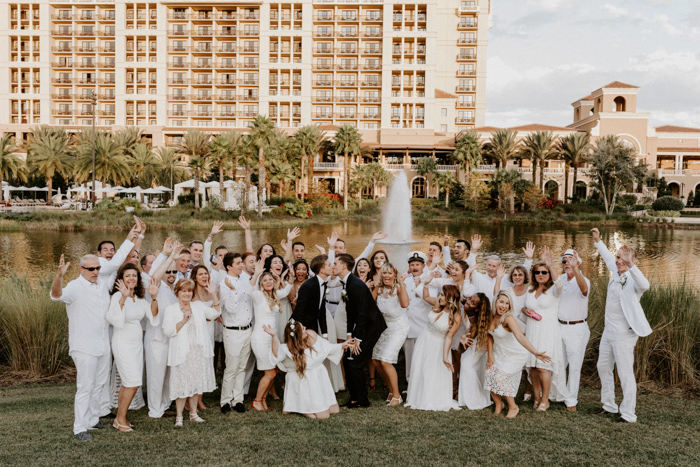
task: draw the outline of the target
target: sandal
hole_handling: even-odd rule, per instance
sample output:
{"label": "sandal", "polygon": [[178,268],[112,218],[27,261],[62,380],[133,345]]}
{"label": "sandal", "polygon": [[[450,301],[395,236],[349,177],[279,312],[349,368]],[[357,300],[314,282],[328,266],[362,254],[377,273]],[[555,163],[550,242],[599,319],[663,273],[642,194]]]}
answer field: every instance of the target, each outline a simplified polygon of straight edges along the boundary
{"label": "sandal", "polygon": [[190,422],[202,423],[206,421],[205,420],[198,416],[200,415],[197,414],[190,414],[189,418]]}
{"label": "sandal", "polygon": [[392,399],[393,393],[389,393],[387,398],[386,400],[387,404],[388,402],[389,404]]}
{"label": "sandal", "polygon": [[369,390],[375,390],[376,388],[376,378],[369,378],[370,381]]}
{"label": "sandal", "polygon": [[259,409],[254,405],[256,402],[262,405],[262,401],[257,400],[253,400],[251,403],[251,407],[256,410],[259,411],[265,411],[267,410],[263,407],[262,409]]}
{"label": "sandal", "polygon": [[176,417],[175,424],[174,426],[177,427],[182,427],[183,425],[183,417]]}
{"label": "sandal", "polygon": [[[400,405],[403,401],[404,400],[400,397],[398,398],[392,398],[390,402],[386,405],[391,406],[396,406]],[[394,400],[397,400],[399,402],[396,404],[392,404]]]}
{"label": "sandal", "polygon": [[[123,425],[119,424],[115,419],[112,426],[120,431],[125,433],[135,431],[128,425]],[[123,431],[122,428],[125,428]]]}
{"label": "sandal", "polygon": [[549,403],[540,403],[538,407],[535,410],[539,412],[546,412],[550,405]]}

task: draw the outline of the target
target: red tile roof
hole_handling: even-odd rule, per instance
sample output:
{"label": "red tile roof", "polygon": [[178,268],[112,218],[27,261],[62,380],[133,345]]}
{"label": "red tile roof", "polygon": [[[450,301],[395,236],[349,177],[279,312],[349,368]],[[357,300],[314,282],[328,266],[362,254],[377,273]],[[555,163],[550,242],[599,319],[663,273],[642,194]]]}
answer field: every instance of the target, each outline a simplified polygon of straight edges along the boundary
{"label": "red tile roof", "polygon": [[566,132],[576,131],[569,128],[554,126],[539,124],[527,124],[529,125],[524,125],[516,127],[511,128],[518,131],[568,131]]}
{"label": "red tile roof", "polygon": [[601,89],[608,88],[620,88],[633,89],[637,89],[640,87],[624,83],[618,81],[614,81],[602,87]]}
{"label": "red tile roof", "polygon": [[593,94],[590,94],[582,98],[578,99],[578,101],[594,100],[593,99],[595,98],[591,95]]}
{"label": "red tile roof", "polygon": [[661,126],[656,128],[656,132],[667,133],[700,133],[700,129],[687,127],[675,126],[669,125]]}
{"label": "red tile roof", "polygon": [[435,98],[438,99],[455,99],[459,96],[437,89],[435,89]]}

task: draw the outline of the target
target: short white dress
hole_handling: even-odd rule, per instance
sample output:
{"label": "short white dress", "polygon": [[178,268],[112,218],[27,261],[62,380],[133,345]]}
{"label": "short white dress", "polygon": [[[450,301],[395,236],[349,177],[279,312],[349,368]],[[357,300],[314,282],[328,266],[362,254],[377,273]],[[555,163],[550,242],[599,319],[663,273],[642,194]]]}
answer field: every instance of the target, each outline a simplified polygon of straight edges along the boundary
{"label": "short white dress", "polygon": [[110,307],[106,316],[107,321],[113,326],[112,347],[115,364],[121,380],[121,385],[125,387],[138,387],[142,385],[144,363],[143,342],[143,335],[141,320],[147,316],[152,325],[157,322],[150,309],[150,303],[142,298],[127,298],[122,308],[119,304],[122,294],[118,291],[111,297]]}
{"label": "short white dress", "polygon": [[[264,292],[254,287],[248,287],[247,292],[253,301],[254,311],[254,327],[251,336],[251,347],[256,359],[256,363],[257,369],[262,371],[274,369],[275,365],[269,358],[269,350],[271,345],[272,337],[263,330],[263,325],[266,324],[277,330],[280,309],[277,304],[271,309],[267,298]],[[287,296],[293,285],[287,284],[285,288],[276,291],[278,300]]]}
{"label": "short white dress", "polygon": [[407,337],[410,326],[410,322],[405,309],[401,307],[397,292],[390,294],[386,292],[381,294],[377,298],[377,305],[385,320],[387,327],[383,332],[375,345],[372,356],[374,360],[384,361],[392,364],[396,364],[398,360],[398,355]]}
{"label": "short white dress", "polygon": [[[465,406],[471,410],[480,410],[491,405],[492,403],[489,391],[484,388],[487,358],[486,343],[478,350],[477,339],[475,338],[472,344],[461,356],[458,396],[458,402],[460,406]],[[470,328],[470,323],[467,318],[467,332]]]}
{"label": "short white dress", "polygon": [[318,336],[312,347],[313,351],[305,349],[306,367],[303,377],[299,375],[291,353],[285,343],[279,346],[277,358],[272,353],[271,348],[268,349],[268,359],[276,364],[280,370],[286,372],[284,392],[283,411],[288,412],[306,414],[324,412],[337,403],[334,391],[327,371],[323,363],[327,359],[336,365],[340,362],[343,352],[341,344],[333,344]]}
{"label": "short white dress", "polygon": [[[417,339],[413,353],[409,383],[407,393],[406,407],[419,410],[446,411],[453,409],[459,410],[459,405],[453,398],[452,374],[443,362],[443,347],[446,336],[449,331],[449,316],[447,312],[436,313],[432,310],[428,316],[428,322],[426,328]],[[448,352],[448,361],[451,361],[451,352]]]}
{"label": "short white dress", "polygon": [[[453,337],[451,348],[453,350],[459,350],[461,337],[468,331],[468,320],[465,315],[463,307],[460,305],[460,313],[462,317],[462,322],[459,328]],[[460,297],[463,299],[476,293],[476,287],[467,280],[465,280],[462,285]],[[431,280],[429,285],[437,287],[441,290],[444,285],[453,285],[453,280],[449,277],[447,278],[439,278]]]}
{"label": "short white dress", "polygon": [[488,331],[494,340],[493,347],[494,365],[490,368],[486,370],[486,377],[484,385],[485,389],[504,397],[515,397],[518,391],[523,367],[528,358],[529,352],[518,342],[513,333],[508,331],[500,323],[494,331]]}

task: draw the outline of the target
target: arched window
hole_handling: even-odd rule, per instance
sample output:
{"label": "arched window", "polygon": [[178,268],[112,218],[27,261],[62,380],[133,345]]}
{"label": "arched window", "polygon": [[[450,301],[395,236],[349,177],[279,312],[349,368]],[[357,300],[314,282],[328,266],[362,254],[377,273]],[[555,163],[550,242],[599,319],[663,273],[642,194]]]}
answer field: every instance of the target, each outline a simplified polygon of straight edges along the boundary
{"label": "arched window", "polygon": [[412,197],[417,198],[426,198],[426,183],[425,178],[421,177],[416,177],[412,183]]}
{"label": "arched window", "polygon": [[559,199],[559,186],[557,182],[553,180],[550,180],[546,182],[544,189],[545,192],[549,198],[557,200]]}
{"label": "arched window", "polygon": [[614,110],[616,112],[625,112],[626,108],[626,101],[624,97],[620,96],[618,96],[613,101],[615,105]]}

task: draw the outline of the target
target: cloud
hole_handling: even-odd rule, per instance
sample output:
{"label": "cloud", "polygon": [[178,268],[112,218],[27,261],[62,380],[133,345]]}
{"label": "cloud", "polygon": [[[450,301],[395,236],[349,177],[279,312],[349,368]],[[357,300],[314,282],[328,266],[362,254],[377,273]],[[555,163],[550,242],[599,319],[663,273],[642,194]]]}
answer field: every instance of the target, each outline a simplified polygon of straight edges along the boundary
{"label": "cloud", "polygon": [[615,6],[610,4],[607,4],[602,7],[603,10],[608,12],[611,15],[615,17],[624,17],[628,16],[629,12],[626,9]]}
{"label": "cloud", "polygon": [[544,11],[553,12],[570,9],[571,6],[570,1],[564,0],[531,0],[528,2],[532,8],[540,9]]}
{"label": "cloud", "polygon": [[670,35],[675,36],[679,36],[684,33],[673,25],[670,18],[667,15],[663,14],[661,15],[655,15],[650,22],[659,24],[663,29],[665,31]]}

